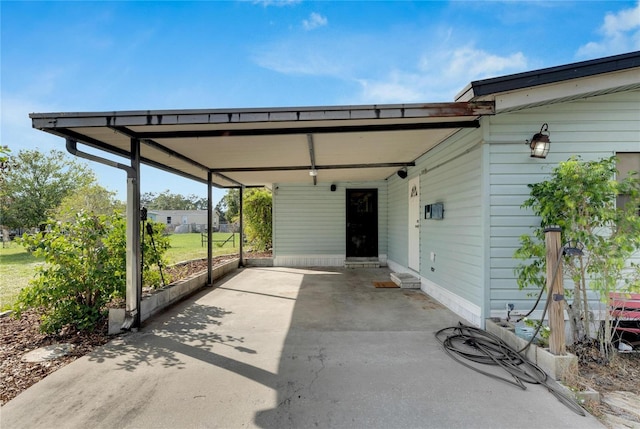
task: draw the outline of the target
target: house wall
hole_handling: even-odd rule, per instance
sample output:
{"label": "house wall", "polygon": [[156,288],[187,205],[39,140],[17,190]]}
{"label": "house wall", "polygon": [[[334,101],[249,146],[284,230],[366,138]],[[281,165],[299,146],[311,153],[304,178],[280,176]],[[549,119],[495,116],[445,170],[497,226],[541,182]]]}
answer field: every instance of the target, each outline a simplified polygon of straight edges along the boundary
{"label": "house wall", "polygon": [[417,174],[418,170],[412,169],[413,175],[404,179],[400,179],[396,174],[388,179],[388,229],[389,233],[388,242],[388,259],[395,267],[396,271],[403,272],[407,271],[408,261],[408,198],[408,186],[409,180]]}
{"label": "house wall", "polygon": [[[513,259],[521,234],[528,234],[540,222],[532,213],[519,207],[529,195],[527,184],[546,180],[555,165],[577,154],[587,161],[611,156],[618,152],[640,152],[639,90],[623,93],[604,95],[483,117],[480,129],[461,131],[418,159],[405,180],[393,175],[385,181],[369,183],[339,183],[336,192],[329,191],[330,184],[274,184],[274,264],[281,266],[343,266],[345,257],[345,188],[377,188],[379,192],[379,252],[381,261],[387,260],[391,270],[408,273],[408,182],[413,177],[420,176],[420,272],[412,274],[420,276],[423,290],[472,323],[481,327],[486,316],[504,316],[506,303],[513,303],[517,312],[530,309],[534,300],[526,290],[518,290],[513,269],[519,261]],[[543,123],[548,123],[551,134],[551,151],[545,160],[531,158],[525,141],[538,131]],[[442,201],[445,211],[443,220],[424,220],[424,205]]]}
{"label": "house wall", "polygon": [[[531,212],[520,208],[521,204],[529,197],[528,183],[537,183],[549,178],[549,174],[556,165],[574,155],[580,155],[583,160],[595,160],[611,156],[618,152],[640,152],[640,91],[606,95],[503,114],[484,118],[485,138],[489,153],[490,232],[489,249],[489,304],[491,316],[504,316],[506,303],[513,303],[517,312],[527,311],[533,307],[533,298],[526,295],[539,290],[518,290],[513,269],[521,262],[512,257],[519,245],[519,235],[530,234],[539,221]],[[543,123],[549,123],[551,146],[547,159],[529,158],[529,147],[523,143],[538,131]],[[599,307],[596,297],[592,295],[593,308]],[[571,282],[567,279],[564,286],[571,287]]]}
{"label": "house wall", "polygon": [[[419,159],[414,167],[409,170],[409,177],[403,181],[396,176],[389,179],[389,218],[390,222],[389,267],[400,272],[411,272],[407,267],[408,243],[408,191],[407,184],[409,179],[420,175],[420,272],[412,274],[420,276],[423,290],[476,325],[481,325],[484,297],[483,262],[484,258],[482,154],[482,135],[480,130],[463,130]],[[424,205],[439,202],[444,203],[444,220],[424,219]],[[431,258],[432,252],[435,256],[435,262]]]}
{"label": "house wall", "polygon": [[[206,231],[206,226],[208,223],[208,215],[206,210],[153,210],[149,211],[149,218],[155,221],[167,224],[167,218],[171,216],[171,222],[170,227],[174,228],[184,224],[189,225],[194,224],[202,226]],[[212,226],[215,228],[219,226],[219,218],[218,213],[214,210]]]}
{"label": "house wall", "polygon": [[350,182],[336,183],[337,187],[335,193],[330,190],[331,183],[305,184],[274,184],[273,205],[273,254],[275,266],[344,266],[346,254],[346,189],[357,188],[378,189],[378,246],[380,262],[386,263],[387,257],[388,220],[387,211],[387,181],[378,182]]}

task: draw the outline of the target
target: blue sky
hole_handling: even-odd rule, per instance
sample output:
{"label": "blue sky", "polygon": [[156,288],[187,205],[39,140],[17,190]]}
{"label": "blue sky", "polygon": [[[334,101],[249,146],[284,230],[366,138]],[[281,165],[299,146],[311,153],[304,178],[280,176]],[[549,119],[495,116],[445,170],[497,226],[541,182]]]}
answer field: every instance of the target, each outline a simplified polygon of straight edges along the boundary
{"label": "blue sky", "polygon": [[[464,86],[474,80],[640,50],[640,1],[465,1],[325,2],[265,0],[261,1],[191,2],[74,2],[1,2],[1,143],[9,146],[14,153],[22,149],[64,150],[64,140],[32,129],[28,113],[207,108],[235,108],[451,101]],[[206,196],[206,186],[146,167],[142,172],[141,192],[170,192]],[[125,199],[125,173],[90,162],[101,184]],[[213,197],[218,200],[225,192],[216,190]]]}

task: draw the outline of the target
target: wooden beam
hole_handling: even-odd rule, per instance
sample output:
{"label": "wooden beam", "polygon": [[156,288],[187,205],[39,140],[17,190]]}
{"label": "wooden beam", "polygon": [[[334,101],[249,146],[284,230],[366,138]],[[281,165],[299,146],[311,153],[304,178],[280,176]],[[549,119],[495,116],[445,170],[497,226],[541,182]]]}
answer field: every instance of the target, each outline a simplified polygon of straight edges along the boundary
{"label": "wooden beam", "polygon": [[549,325],[550,329],[549,348],[550,353],[557,355],[566,355],[565,332],[564,307],[564,293],[563,280],[562,259],[561,229],[558,227],[545,228],[546,262],[546,269],[547,281],[546,286],[550,292],[551,301],[549,303]]}

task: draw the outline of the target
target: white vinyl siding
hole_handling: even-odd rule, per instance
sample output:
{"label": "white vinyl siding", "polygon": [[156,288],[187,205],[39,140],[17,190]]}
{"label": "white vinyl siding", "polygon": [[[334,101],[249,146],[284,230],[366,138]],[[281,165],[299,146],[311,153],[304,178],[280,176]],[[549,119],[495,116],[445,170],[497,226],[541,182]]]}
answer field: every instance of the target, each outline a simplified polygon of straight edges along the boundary
{"label": "white vinyl siding", "polygon": [[389,196],[388,199],[388,230],[389,232],[388,259],[404,267],[408,266],[408,228],[407,224],[408,214],[408,182],[411,178],[401,179],[396,175],[388,179]]}
{"label": "white vinyl siding", "polygon": [[340,258],[344,262],[346,251],[346,189],[378,189],[378,247],[380,256],[386,261],[387,243],[387,182],[349,183],[337,183],[335,192],[330,191],[331,183],[320,183],[315,186],[311,184],[274,184],[273,206],[274,214],[273,236],[274,256],[279,261],[292,261],[297,257],[302,265],[321,265],[326,261],[325,265],[336,265],[335,261]]}
{"label": "white vinyl siding", "polygon": [[[484,196],[482,131],[478,129],[467,129],[459,132],[418,159],[415,166],[408,169],[408,178],[401,179],[395,175],[389,178],[389,259],[391,268],[404,272],[408,271],[408,181],[419,174],[420,180],[420,276],[423,290],[452,310],[477,326],[482,324],[482,310],[485,306],[485,255],[486,229],[484,225]],[[433,203],[444,203],[444,219],[424,219],[424,206]],[[436,261],[430,260],[433,252]]]}
{"label": "white vinyl siding", "polygon": [[[482,220],[482,159],[481,134],[479,130],[463,130],[444,143],[428,153],[417,165],[416,169],[421,172],[421,235],[420,239],[421,265],[421,276],[478,307],[482,307],[484,299],[483,286],[483,244],[484,240]],[[424,219],[424,205],[439,202],[444,203],[444,220]],[[431,253],[435,253],[435,263],[431,259]]]}
{"label": "white vinyl siding", "polygon": [[[513,254],[519,246],[519,235],[531,233],[533,227],[539,225],[539,219],[520,207],[529,194],[527,184],[540,182],[548,178],[549,174],[556,165],[574,155],[578,155],[584,160],[594,160],[612,156],[619,151],[640,151],[640,91],[633,92],[608,95],[521,111],[487,118],[488,125],[486,139],[490,147],[490,298],[490,308],[497,314],[503,312],[507,303],[514,303],[516,310],[529,310],[533,302],[527,291],[518,289],[515,278],[514,269],[521,261],[514,259]],[[551,148],[547,159],[531,159],[529,149],[524,141],[539,131],[542,123],[549,123]],[[571,281],[566,281],[566,286],[571,287]]]}

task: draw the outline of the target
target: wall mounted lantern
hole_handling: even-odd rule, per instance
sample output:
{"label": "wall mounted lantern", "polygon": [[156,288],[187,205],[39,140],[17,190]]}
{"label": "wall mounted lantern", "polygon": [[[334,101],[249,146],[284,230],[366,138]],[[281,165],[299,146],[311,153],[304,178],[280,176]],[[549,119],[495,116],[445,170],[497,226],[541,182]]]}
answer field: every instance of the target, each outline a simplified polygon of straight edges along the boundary
{"label": "wall mounted lantern", "polygon": [[526,144],[528,144],[531,150],[531,157],[545,159],[549,151],[550,145],[550,138],[549,140],[550,133],[548,130],[548,124],[544,123],[541,128],[539,133],[534,134],[531,141],[526,140]]}

